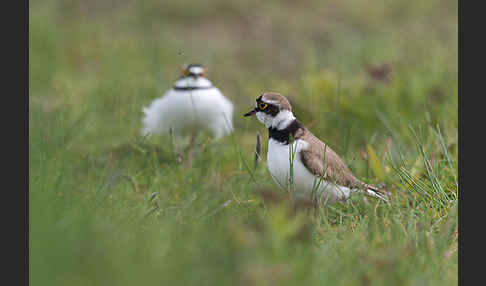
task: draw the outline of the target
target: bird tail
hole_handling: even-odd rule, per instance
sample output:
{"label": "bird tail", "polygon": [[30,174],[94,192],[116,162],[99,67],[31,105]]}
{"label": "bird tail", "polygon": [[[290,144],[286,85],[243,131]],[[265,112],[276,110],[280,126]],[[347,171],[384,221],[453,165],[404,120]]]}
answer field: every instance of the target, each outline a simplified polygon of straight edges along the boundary
{"label": "bird tail", "polygon": [[370,185],[366,185],[365,194],[372,197],[380,199],[386,202],[387,203],[389,203],[388,199],[387,199],[385,194],[382,192],[376,187]]}

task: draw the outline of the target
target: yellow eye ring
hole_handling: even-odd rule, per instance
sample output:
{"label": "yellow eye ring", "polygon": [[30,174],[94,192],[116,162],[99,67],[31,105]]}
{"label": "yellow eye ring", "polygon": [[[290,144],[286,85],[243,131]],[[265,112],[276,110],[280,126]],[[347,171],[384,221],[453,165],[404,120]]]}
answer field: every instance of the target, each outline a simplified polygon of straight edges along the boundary
{"label": "yellow eye ring", "polygon": [[266,109],[268,106],[268,104],[262,102],[260,103],[259,104],[259,109],[262,110]]}

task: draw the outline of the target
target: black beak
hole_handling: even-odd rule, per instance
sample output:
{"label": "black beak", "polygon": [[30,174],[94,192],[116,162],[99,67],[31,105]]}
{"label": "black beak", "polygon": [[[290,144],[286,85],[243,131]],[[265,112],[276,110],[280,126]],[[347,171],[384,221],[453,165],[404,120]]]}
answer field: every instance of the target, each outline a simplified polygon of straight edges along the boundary
{"label": "black beak", "polygon": [[255,114],[257,111],[256,107],[255,109],[254,109],[250,111],[245,114],[244,113],[244,117],[250,116]]}

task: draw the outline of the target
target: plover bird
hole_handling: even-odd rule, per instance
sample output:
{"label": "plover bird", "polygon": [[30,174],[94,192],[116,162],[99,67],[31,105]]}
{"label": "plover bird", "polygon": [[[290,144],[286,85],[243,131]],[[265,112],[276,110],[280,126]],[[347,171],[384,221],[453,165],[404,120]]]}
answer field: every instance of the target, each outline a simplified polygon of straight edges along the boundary
{"label": "plover bird", "polygon": [[205,68],[199,64],[191,64],[185,67],[183,74],[175,83],[172,89],[166,92],[163,97],[153,100],[150,106],[143,108],[144,116],[142,120],[143,126],[142,135],[168,133],[172,129],[175,135],[182,136],[189,134],[194,135],[201,130],[209,130],[214,136],[216,140],[233,131],[233,105],[205,76]]}
{"label": "plover bird", "polygon": [[364,183],[356,178],[343,161],[334,151],[315,136],[300,122],[293,115],[289,101],[281,94],[269,92],[263,94],[256,99],[256,107],[243,116],[256,115],[257,119],[267,127],[269,132],[267,159],[268,168],[274,180],[281,188],[293,190],[298,195],[310,196],[320,202],[334,203],[338,201],[347,199],[351,193],[358,192],[387,201],[384,195],[374,186]]}

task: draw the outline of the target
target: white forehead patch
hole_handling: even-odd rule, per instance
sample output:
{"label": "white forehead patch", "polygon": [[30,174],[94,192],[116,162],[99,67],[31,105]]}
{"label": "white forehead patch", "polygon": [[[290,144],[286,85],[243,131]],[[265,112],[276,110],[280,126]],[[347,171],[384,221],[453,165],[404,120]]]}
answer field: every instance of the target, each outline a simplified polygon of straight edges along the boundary
{"label": "white forehead patch", "polygon": [[193,74],[202,74],[204,70],[202,67],[198,66],[192,66],[189,68],[189,72]]}

